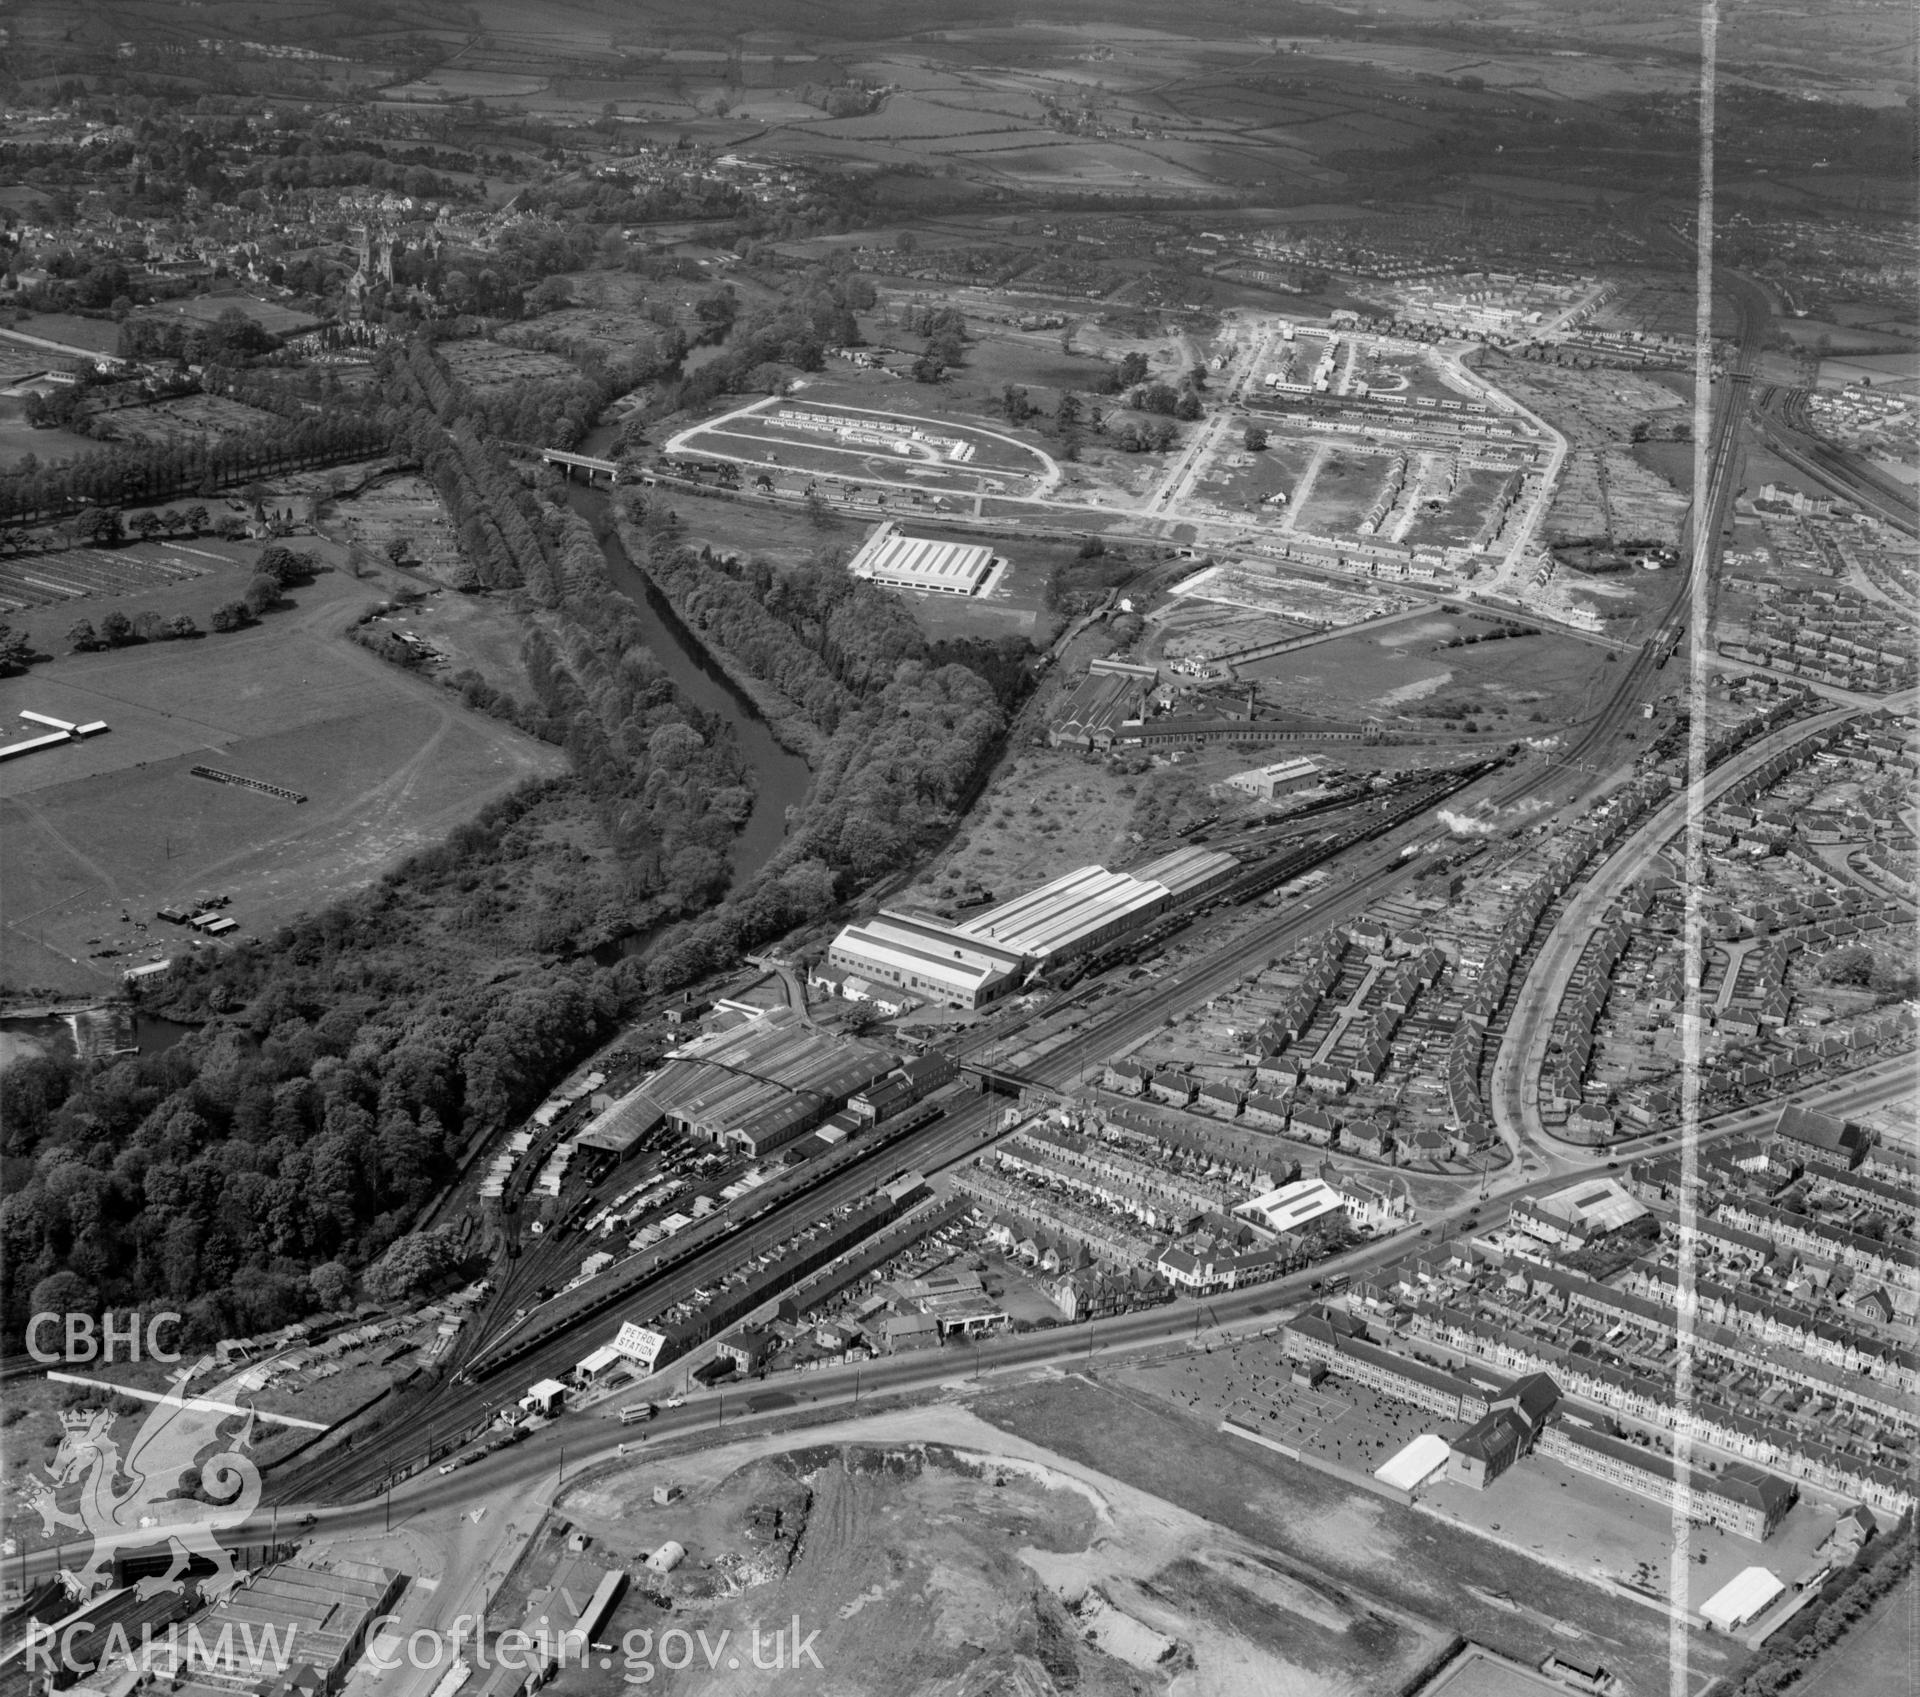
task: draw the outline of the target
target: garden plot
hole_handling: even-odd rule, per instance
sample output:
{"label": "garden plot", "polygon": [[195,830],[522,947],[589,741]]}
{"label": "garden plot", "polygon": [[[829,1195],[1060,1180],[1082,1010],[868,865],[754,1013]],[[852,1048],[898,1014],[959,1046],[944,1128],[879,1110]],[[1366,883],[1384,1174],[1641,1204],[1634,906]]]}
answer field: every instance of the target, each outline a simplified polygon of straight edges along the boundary
{"label": "garden plot", "polygon": [[238,563],[224,544],[159,543],[112,550],[78,548],[52,553],[18,556],[0,562],[0,608],[15,610],[122,594],[194,578]]}
{"label": "garden plot", "polygon": [[496,342],[476,340],[441,344],[438,350],[457,379],[478,391],[520,384],[577,377],[577,369],[565,358],[537,350],[518,348]]}
{"label": "garden plot", "polygon": [[391,560],[394,543],[404,543],[402,557],[449,587],[466,587],[474,578],[473,570],[459,550],[453,529],[431,484],[411,473],[386,479],[352,497],[338,502],[323,527],[327,537],[350,548],[356,546],[380,561]]}
{"label": "garden plot", "polygon": [[146,445],[188,443],[237,435],[280,422],[269,413],[226,397],[203,394],[113,410],[94,421],[97,434],[108,439]]}

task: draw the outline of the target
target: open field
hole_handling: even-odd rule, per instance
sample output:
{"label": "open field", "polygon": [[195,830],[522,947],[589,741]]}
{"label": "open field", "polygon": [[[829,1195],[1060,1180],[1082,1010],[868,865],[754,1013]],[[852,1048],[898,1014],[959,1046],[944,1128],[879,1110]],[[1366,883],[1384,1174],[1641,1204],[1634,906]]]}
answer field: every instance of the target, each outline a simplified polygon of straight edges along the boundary
{"label": "open field", "polygon": [[1796,1689],[1805,1697],[1861,1697],[1867,1693],[1895,1693],[1911,1688],[1916,1668],[1916,1645],[1920,1643],[1920,1578],[1911,1577],[1881,1602],[1866,1620],[1854,1626],[1846,1639],[1827,1653]]}
{"label": "open field", "polygon": [[144,315],[155,319],[182,318],[209,326],[229,312],[237,312],[269,334],[278,337],[296,335],[318,326],[323,320],[311,314],[276,302],[237,292],[206,294],[182,301],[171,301],[151,309]]}
{"label": "open field", "polygon": [[[1548,1568],[1491,1540],[1461,1535],[1430,1517],[1213,1429],[1212,1421],[1166,1408],[1155,1399],[1077,1377],[1060,1384],[1014,1388],[984,1397],[975,1405],[980,1416],[1077,1464],[1090,1464],[1257,1541],[1324,1583],[1346,1584],[1535,1666],[1551,1651],[1606,1664],[1634,1692],[1666,1689],[1667,1625],[1663,1615]],[[1724,1642],[1700,1636],[1691,1645],[1694,1667],[1702,1680],[1730,1665]]]}
{"label": "open field", "polygon": [[97,451],[99,445],[89,438],[56,427],[35,427],[27,423],[24,414],[24,396],[0,394],[0,469],[13,469],[30,454],[44,465]]}
{"label": "open field", "polygon": [[1296,522],[1301,531],[1314,535],[1351,534],[1383,490],[1395,459],[1391,455],[1358,453],[1346,448],[1332,448],[1323,460],[1302,505],[1297,509]]}
{"label": "open field", "polygon": [[1443,502],[1423,502],[1399,539],[1412,546],[1443,546],[1471,544],[1489,514],[1497,497],[1509,482],[1510,474],[1485,468],[1463,469],[1453,490]]}
{"label": "open field", "polygon": [[74,313],[38,312],[21,312],[10,328],[22,334],[106,354],[116,353],[119,341],[119,327],[112,319],[89,317]]}
{"label": "open field", "polygon": [[[1195,496],[1233,509],[1257,506],[1278,493],[1292,500],[1314,456],[1313,442],[1270,435],[1268,448],[1258,453],[1235,451],[1216,457],[1196,484]],[[1274,503],[1274,512],[1284,511],[1284,506]]]}
{"label": "open field", "polygon": [[1571,638],[1543,635],[1443,648],[1438,645],[1452,636],[1487,632],[1493,623],[1468,617],[1437,616],[1410,623],[1399,620],[1377,632],[1358,632],[1243,666],[1243,675],[1261,679],[1261,695],[1283,710],[1334,714],[1433,717],[1448,707],[1448,716],[1517,717],[1539,713],[1546,722],[1564,723],[1590,710],[1594,695],[1607,683],[1604,651]]}
{"label": "open field", "polygon": [[[334,634],[374,597],[350,579],[327,575],[294,592],[297,604],[247,632],[66,658],[0,683],[0,717],[10,722],[25,707],[70,720],[106,719],[105,735],[21,758],[0,770],[0,831],[9,846],[0,874],[0,982],[96,988],[158,950],[187,942],[151,922],[154,906],[229,892],[245,935],[255,935],[360,884],[384,866],[426,845],[521,778],[560,769],[559,753],[464,709],[436,686],[391,667]],[[304,806],[188,774],[199,762],[308,795]]]}

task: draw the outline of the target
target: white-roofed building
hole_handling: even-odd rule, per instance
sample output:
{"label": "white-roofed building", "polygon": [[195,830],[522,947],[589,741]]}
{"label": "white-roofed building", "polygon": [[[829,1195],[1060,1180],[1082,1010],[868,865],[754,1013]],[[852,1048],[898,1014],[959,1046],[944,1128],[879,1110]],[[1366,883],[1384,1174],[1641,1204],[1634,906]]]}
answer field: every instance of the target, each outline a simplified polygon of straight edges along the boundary
{"label": "white-roofed building", "polygon": [[1432,1479],[1446,1467],[1450,1454],[1449,1441],[1437,1434],[1425,1433],[1414,1439],[1373,1472],[1374,1477],[1391,1488],[1411,1492]]}
{"label": "white-roofed building", "polygon": [[1018,982],[1023,963],[1018,952],[958,930],[884,910],[874,918],[844,927],[829,947],[825,962],[830,971],[893,985],[927,1002],[973,1010],[991,1001]]}
{"label": "white-roofed building", "polygon": [[597,1348],[579,1362],[574,1370],[575,1379],[584,1386],[597,1385],[611,1375],[614,1370],[629,1365],[629,1357],[611,1342]]}
{"label": "white-roofed building", "polygon": [[1238,868],[1239,862],[1229,853],[1196,847],[1184,847],[1127,870],[1129,875],[1141,881],[1157,884],[1167,890],[1173,901],[1182,901],[1211,889],[1226,881]]}
{"label": "white-roofed building", "polygon": [[847,565],[850,573],[882,585],[963,596],[976,595],[993,572],[995,562],[992,550],[986,546],[944,542],[904,535],[892,522],[878,524]]}
{"label": "white-roofed building", "polygon": [[1113,938],[1162,912],[1171,899],[1166,887],[1097,866],[1088,865],[987,911],[955,928],[961,934],[992,943],[1035,961],[1070,958]]}
{"label": "white-roofed building", "polygon": [[1538,1198],[1537,1206],[1543,1212],[1576,1227],[1589,1239],[1624,1228],[1650,1211],[1616,1179],[1602,1176]]}
{"label": "white-roofed building", "polygon": [[1297,756],[1285,760],[1235,773],[1222,781],[1226,786],[1268,802],[1277,800],[1295,790],[1307,787],[1317,781],[1323,769],[1322,762],[1309,757]]}
{"label": "white-roofed building", "polygon": [[1341,1194],[1321,1178],[1302,1179],[1252,1199],[1235,1207],[1234,1214],[1265,1230],[1281,1236],[1299,1230],[1326,1216],[1342,1214],[1345,1205]]}
{"label": "white-roofed building", "polygon": [[1745,1569],[1703,1604],[1700,1613],[1709,1625],[1724,1633],[1732,1633],[1751,1622],[1782,1596],[1786,1589],[1782,1581],[1765,1567],[1753,1566]]}

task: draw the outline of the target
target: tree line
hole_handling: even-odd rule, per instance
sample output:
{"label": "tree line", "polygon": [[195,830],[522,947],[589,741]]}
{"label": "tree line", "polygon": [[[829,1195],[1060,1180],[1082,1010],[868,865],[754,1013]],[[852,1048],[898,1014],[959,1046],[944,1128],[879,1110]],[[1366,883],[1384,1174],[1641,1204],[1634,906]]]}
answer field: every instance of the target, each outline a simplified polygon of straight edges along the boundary
{"label": "tree line", "polygon": [[791,822],[787,839],[749,889],[732,891],[715,909],[661,940],[647,955],[647,981],[660,991],[688,983],[732,961],[739,953],[816,919],[865,885],[909,862],[950,830],[970,801],[1028,684],[1026,640],[931,643],[898,598],[847,574],[834,559],[779,573],[761,562],[719,563],[684,546],[657,506],[636,497],[625,503],[623,536],[682,617],[747,673],[787,693],[828,737],[806,799]]}
{"label": "tree line", "polygon": [[444,937],[449,915],[506,947],[505,928],[475,913],[472,886],[523,871],[550,818],[548,786],[534,784],[488,807],[477,819],[368,890],[287,927],[269,941],[182,960],[169,982],[170,1011],[209,1022],[166,1052],[83,1066],[60,1056],[27,1058],[0,1074],[0,1253],[9,1276],[0,1298],[8,1337],[18,1339],[31,1312],[171,1305],[183,1314],[188,1348],[273,1327],[313,1311],[343,1269],[363,1270],[394,1244],[444,1183],[464,1143],[523,1118],[557,1072],[611,1034],[621,998],[616,979],[589,966],[558,966],[489,984]]}

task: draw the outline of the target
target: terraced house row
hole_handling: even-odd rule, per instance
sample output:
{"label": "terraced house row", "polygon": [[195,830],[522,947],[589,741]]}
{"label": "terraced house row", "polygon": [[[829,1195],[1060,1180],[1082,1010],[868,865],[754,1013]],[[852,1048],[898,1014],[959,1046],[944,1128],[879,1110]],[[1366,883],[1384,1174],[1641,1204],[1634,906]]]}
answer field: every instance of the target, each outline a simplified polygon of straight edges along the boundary
{"label": "terraced house row", "polygon": [[[1406,1323],[1408,1337],[1514,1372],[1547,1372],[1568,1391],[1621,1418],[1663,1430],[1676,1430],[1682,1418],[1672,1379],[1645,1374],[1574,1350],[1523,1326],[1505,1325],[1460,1306],[1424,1296],[1414,1299]],[[1708,1388],[1697,1385],[1685,1415],[1695,1437],[1750,1462],[1771,1467],[1811,1485],[1898,1514],[1920,1506],[1920,1494],[1910,1469],[1827,1444],[1805,1431],[1790,1431],[1776,1418],[1740,1412]]]}

